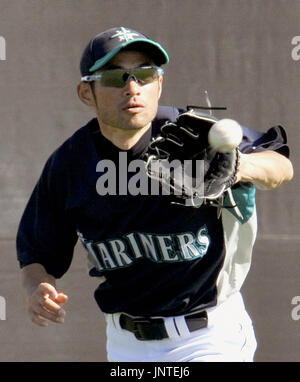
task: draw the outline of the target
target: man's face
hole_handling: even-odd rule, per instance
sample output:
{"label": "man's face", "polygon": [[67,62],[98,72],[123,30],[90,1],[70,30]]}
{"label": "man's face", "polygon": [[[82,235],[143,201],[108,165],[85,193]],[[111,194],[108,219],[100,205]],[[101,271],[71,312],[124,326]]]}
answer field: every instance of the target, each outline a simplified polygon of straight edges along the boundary
{"label": "man's face", "polygon": [[[146,84],[137,83],[132,77],[123,88],[104,87],[96,80],[94,84],[95,106],[98,119],[102,128],[114,128],[124,130],[135,130],[150,126],[152,121],[156,115],[158,106],[158,102],[161,94],[163,77],[160,77],[153,82]],[[122,68],[129,69],[153,64],[149,57],[142,53],[137,51],[122,51],[113,58],[104,69],[117,68]],[[96,72],[100,74],[103,69]]]}

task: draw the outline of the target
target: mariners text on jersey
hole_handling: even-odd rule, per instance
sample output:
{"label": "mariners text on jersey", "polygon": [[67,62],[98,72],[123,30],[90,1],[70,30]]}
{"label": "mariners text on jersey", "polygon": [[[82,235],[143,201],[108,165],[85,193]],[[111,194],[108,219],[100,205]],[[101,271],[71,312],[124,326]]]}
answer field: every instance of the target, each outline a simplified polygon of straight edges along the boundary
{"label": "mariners text on jersey", "polygon": [[203,257],[207,252],[210,243],[210,239],[206,225],[205,225],[198,230],[196,235],[191,232],[187,232],[180,234],[170,234],[168,235],[133,232],[125,235],[121,238],[108,240],[97,242],[85,239],[83,235],[78,230],[78,235],[83,245],[89,254],[90,270],[94,275],[96,271],[99,274],[105,270],[120,268],[129,266],[136,260],[143,257],[157,263],[164,262],[175,262],[188,261]]}

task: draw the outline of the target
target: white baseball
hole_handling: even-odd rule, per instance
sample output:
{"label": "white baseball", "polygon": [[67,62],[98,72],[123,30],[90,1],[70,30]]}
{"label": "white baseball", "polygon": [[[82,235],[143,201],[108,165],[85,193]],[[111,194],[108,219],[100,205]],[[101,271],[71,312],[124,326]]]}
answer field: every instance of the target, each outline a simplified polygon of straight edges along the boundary
{"label": "white baseball", "polygon": [[237,121],[230,119],[221,119],[214,124],[210,129],[208,135],[208,141],[211,147],[218,152],[224,153],[229,152],[238,147],[242,140],[243,136],[242,128]]}

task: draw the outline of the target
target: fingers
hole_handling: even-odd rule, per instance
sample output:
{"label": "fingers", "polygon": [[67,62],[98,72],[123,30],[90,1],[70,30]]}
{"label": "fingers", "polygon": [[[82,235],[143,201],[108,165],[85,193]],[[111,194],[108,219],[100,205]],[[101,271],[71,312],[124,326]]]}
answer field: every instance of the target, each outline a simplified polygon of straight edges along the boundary
{"label": "fingers", "polygon": [[32,322],[42,327],[44,327],[48,326],[48,321],[37,314],[30,308],[28,310],[29,316]]}
{"label": "fingers", "polygon": [[32,294],[28,301],[28,311],[31,321],[38,325],[43,327],[48,326],[48,320],[57,323],[63,323],[66,313],[64,309],[60,306],[65,303],[68,299],[67,295],[63,293],[57,291],[51,284],[45,283],[41,283]]}
{"label": "fingers", "polygon": [[56,300],[57,303],[62,304],[68,301],[68,296],[62,293],[58,293]]}
{"label": "fingers", "polygon": [[40,326],[44,327],[48,326],[49,321],[51,321],[57,323],[64,323],[64,315],[60,317],[53,314],[45,310],[41,307],[36,307],[34,311],[30,306],[29,311],[29,315],[31,319],[31,321]]}

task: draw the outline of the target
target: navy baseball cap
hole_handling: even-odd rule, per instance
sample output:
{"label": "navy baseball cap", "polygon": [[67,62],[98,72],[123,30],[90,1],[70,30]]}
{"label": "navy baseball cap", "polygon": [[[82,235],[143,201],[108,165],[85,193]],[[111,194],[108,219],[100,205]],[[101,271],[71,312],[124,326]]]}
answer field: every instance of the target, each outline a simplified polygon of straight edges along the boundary
{"label": "navy baseball cap", "polygon": [[121,50],[130,46],[130,49],[135,49],[143,52],[153,59],[156,65],[160,66],[160,65],[169,63],[169,58],[167,53],[163,47],[158,42],[154,41],[137,31],[123,27],[116,27],[107,30],[95,36],[86,47],[82,55],[80,63],[80,70],[82,76],[88,75],[104,66],[109,61]]}

